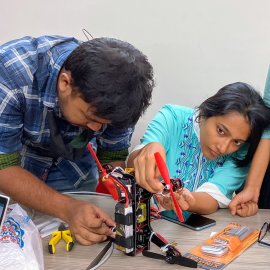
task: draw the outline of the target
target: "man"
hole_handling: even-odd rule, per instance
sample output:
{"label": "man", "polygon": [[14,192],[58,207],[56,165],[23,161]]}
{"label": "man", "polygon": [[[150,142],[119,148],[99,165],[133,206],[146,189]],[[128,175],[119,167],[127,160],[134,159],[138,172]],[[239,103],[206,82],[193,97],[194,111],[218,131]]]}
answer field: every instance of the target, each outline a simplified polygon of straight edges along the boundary
{"label": "man", "polygon": [[44,36],[38,38],[26,37],[6,43],[0,47],[0,190],[10,196],[18,202],[35,209],[60,218],[68,223],[76,239],[82,244],[87,245],[102,241],[111,233],[110,227],[114,225],[114,221],[98,207],[83,201],[73,199],[58,192],[73,190],[95,190],[98,169],[86,146],[89,141],[97,148],[97,153],[102,163],[111,163],[115,165],[123,165],[127,154],[134,125],[149,105],[154,84],[152,67],[143,54],[127,42],[109,38],[98,38],[82,43],[75,39],[56,36]]}

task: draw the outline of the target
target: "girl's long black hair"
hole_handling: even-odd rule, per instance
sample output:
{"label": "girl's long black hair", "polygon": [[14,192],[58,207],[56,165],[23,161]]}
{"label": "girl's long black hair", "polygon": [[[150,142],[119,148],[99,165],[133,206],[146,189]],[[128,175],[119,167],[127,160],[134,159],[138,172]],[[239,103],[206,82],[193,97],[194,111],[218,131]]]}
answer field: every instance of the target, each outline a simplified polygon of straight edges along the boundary
{"label": "girl's long black hair", "polygon": [[232,112],[237,112],[245,117],[249,122],[251,132],[247,142],[249,144],[247,153],[245,159],[235,159],[237,166],[241,167],[247,165],[251,160],[255,152],[261,138],[263,132],[270,124],[270,110],[265,104],[262,98],[258,92],[251,86],[245,83],[241,82],[237,82],[225,86],[219,90],[216,94],[205,100],[198,108],[199,112],[198,119],[204,118],[206,119],[210,117],[215,116],[225,115]]}

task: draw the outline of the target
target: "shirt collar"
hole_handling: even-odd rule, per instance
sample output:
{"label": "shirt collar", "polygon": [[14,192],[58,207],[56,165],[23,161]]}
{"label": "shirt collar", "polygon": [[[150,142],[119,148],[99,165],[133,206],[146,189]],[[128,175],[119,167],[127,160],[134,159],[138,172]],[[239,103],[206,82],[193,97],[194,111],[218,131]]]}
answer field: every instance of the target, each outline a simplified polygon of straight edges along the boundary
{"label": "shirt collar", "polygon": [[193,115],[192,120],[193,118],[193,126],[194,130],[199,142],[200,142],[200,128],[198,120],[199,111],[197,110],[196,110]]}

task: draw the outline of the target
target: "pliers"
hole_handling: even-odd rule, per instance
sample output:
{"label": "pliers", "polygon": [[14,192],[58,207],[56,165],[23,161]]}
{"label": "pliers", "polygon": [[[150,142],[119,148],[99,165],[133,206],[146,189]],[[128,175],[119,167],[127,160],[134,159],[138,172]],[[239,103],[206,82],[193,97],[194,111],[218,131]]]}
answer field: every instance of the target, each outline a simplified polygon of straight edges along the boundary
{"label": "pliers", "polygon": [[66,249],[67,251],[71,251],[73,247],[74,244],[72,236],[70,230],[68,229],[67,228],[64,223],[61,223],[58,228],[58,230],[52,233],[52,236],[50,240],[48,245],[48,249],[50,254],[54,254],[56,250],[56,246],[59,241],[60,241],[62,237],[66,243]]}

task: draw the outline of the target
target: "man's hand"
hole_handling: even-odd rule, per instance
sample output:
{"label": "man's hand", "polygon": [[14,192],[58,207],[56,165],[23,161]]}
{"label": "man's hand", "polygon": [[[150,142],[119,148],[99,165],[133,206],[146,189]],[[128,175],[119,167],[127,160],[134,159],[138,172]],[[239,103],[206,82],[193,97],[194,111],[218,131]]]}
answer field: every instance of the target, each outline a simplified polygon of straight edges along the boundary
{"label": "man's hand", "polygon": [[83,245],[91,245],[100,242],[105,241],[112,233],[110,227],[115,227],[115,222],[104,212],[99,208],[87,202],[73,199],[71,204],[66,207],[70,207],[67,211],[68,215],[66,221],[69,225],[71,231],[73,235],[78,242]]}
{"label": "man's hand", "polygon": [[18,202],[24,205],[42,212],[59,218],[68,223],[75,238],[83,245],[90,245],[99,242],[104,241],[111,233],[110,227],[115,226],[114,221],[104,212],[99,208],[85,201],[75,199],[69,196],[60,193],[54,190],[38,179],[32,174],[18,166],[14,166],[1,170],[0,171],[0,190]]}
{"label": "man's hand", "polygon": [[259,193],[253,190],[245,188],[245,189],[236,195],[232,200],[229,205],[229,208],[232,215],[247,216],[251,216],[256,214],[258,210],[258,201]]}

